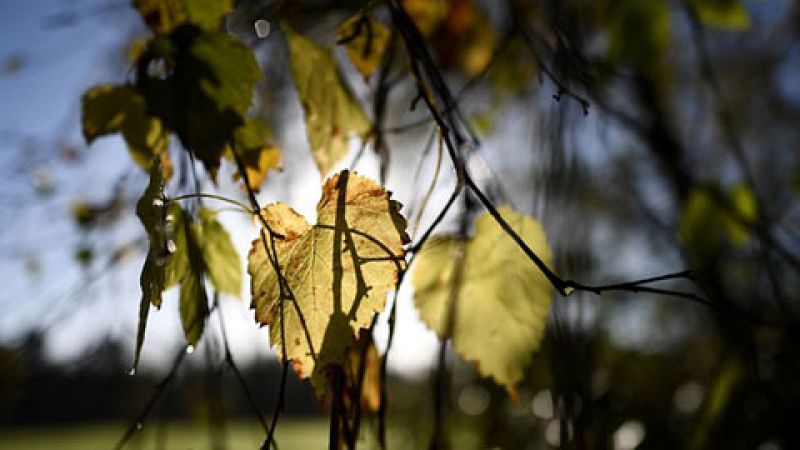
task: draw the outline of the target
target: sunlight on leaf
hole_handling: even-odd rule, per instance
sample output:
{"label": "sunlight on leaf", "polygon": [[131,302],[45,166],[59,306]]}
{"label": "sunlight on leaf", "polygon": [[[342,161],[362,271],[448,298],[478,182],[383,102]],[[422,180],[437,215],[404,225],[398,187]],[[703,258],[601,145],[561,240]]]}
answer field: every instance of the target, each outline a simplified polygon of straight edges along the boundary
{"label": "sunlight on leaf", "polygon": [[[415,303],[425,324],[437,333],[440,338],[450,337],[455,351],[467,361],[476,363],[481,374],[504,386],[513,398],[516,394],[516,386],[522,379],[534,351],[538,348],[543,336],[552,297],[552,287],[544,276],[487,212],[477,219],[474,236],[466,240],[450,236],[437,236],[428,241],[421,250],[414,268]],[[519,214],[506,205],[497,209],[513,228],[547,265],[551,265],[552,257],[542,226],[533,218]],[[454,302],[453,336],[445,336],[448,300],[454,286],[459,290]],[[461,276],[456,275],[458,265],[453,256],[463,253],[463,264]],[[454,279],[461,279],[461,285],[453,286]]]}
{"label": "sunlight on leaf", "polygon": [[[697,187],[691,191],[682,216],[679,230],[681,239],[693,256],[702,260],[715,255],[725,240],[737,246],[743,246],[748,243],[750,234],[748,223],[754,222],[757,218],[757,204],[752,192],[746,185],[737,185],[726,195],[717,185]],[[718,201],[728,201],[730,210],[717,202]],[[714,192],[718,195],[719,199],[715,198]]]}
{"label": "sunlight on leaf", "polygon": [[742,4],[740,0],[690,0],[689,4],[700,22],[705,25],[712,27],[738,31],[748,29],[751,24],[750,16]]}
{"label": "sunlight on leaf", "polygon": [[[270,326],[270,343],[281,355],[282,349],[280,301],[283,301],[286,353],[301,379],[313,375],[313,383],[319,394],[324,387],[325,367],[330,364],[342,364],[347,348],[353,345],[357,331],[370,325],[374,313],[382,311],[385,307],[386,293],[394,288],[398,274],[405,266],[403,244],[409,240],[405,232],[406,222],[399,212],[400,204],[390,198],[390,194],[373,181],[345,170],[327,180],[317,207],[317,225],[311,226],[298,214],[284,204],[269,205],[261,213],[275,234],[274,243],[282,275],[294,300],[282,296],[279,278],[271,264],[261,238],[254,240],[249,256],[248,272],[251,276],[252,307],[256,309],[256,321]],[[272,255],[272,242],[267,234],[266,243]]]}
{"label": "sunlight on leaf", "polygon": [[[274,142],[270,130],[262,122],[252,119],[247,119],[245,125],[235,130],[235,146],[247,173],[247,178],[250,184],[249,188],[257,193],[265,180],[269,171],[279,169],[281,160],[281,152]],[[238,170],[234,175],[234,181],[242,178]],[[226,157],[233,159],[230,147],[226,152]]]}
{"label": "sunlight on leaf", "polygon": [[120,132],[125,140],[130,155],[134,162],[148,172],[155,155],[166,155],[166,150],[169,140],[168,131],[164,129],[159,119],[149,116],[144,98],[131,86],[119,86],[101,85],[88,90],[84,95],[82,101],[82,126],[85,139],[90,144],[99,136]]}
{"label": "sunlight on leaf", "polygon": [[387,27],[369,15],[355,14],[340,25],[337,31],[337,42],[345,46],[348,57],[358,71],[365,79],[369,78],[379,65],[388,45],[390,33]]}
{"label": "sunlight on leaf", "polygon": [[329,50],[323,48],[284,25],[285,34],[288,41],[291,69],[301,104],[305,113],[306,129],[311,151],[323,177],[329,172],[333,165],[344,157],[348,150],[351,133],[364,138],[370,129],[370,123],[358,103],[343,83],[332,54]]}

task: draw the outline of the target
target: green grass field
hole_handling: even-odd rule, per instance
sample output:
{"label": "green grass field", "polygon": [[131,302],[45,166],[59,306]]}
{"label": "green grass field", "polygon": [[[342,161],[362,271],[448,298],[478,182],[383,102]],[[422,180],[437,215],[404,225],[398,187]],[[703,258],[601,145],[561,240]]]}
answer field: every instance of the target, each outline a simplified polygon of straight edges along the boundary
{"label": "green grass field", "polygon": [[[0,450],[108,450],[113,448],[123,434],[126,425],[119,423],[95,423],[82,425],[10,428],[0,429]],[[213,449],[210,432],[206,424],[178,422],[160,423],[147,423],[126,445],[124,449],[137,450],[200,450]],[[283,418],[279,423],[276,433],[276,439],[280,450],[308,450],[328,448],[329,423],[323,419],[295,419]],[[226,422],[224,436],[225,448],[232,450],[247,449],[258,449],[263,441],[264,433],[257,421],[239,421]],[[393,448],[419,448],[425,446],[427,429],[391,426],[388,431],[389,445]],[[468,427],[459,427],[452,437],[456,448],[476,448],[475,440]],[[373,433],[366,431],[370,424],[364,423],[359,448],[370,449],[376,447]]]}
{"label": "green grass field", "polygon": [[[107,450],[113,448],[124,432],[126,425],[114,423],[66,426],[30,427],[0,430],[0,450]],[[162,424],[154,423],[147,425],[130,440],[125,448],[133,450],[148,450],[167,449],[172,450],[211,449],[211,433],[204,424],[181,423],[170,423]],[[280,423],[276,432],[276,439],[281,450],[326,448],[328,439],[328,422],[321,420],[298,420],[284,419]],[[257,422],[234,421],[225,424],[224,441],[228,449],[258,449],[264,438],[263,430]]]}

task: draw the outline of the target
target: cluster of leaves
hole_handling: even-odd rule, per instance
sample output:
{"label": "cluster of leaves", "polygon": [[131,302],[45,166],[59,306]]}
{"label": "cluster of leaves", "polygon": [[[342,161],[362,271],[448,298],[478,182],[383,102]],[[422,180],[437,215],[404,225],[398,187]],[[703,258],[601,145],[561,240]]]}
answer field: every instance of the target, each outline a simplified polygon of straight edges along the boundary
{"label": "cluster of leaves", "polygon": [[[153,36],[139,47],[136,58],[135,80],[115,87],[108,84],[87,90],[83,99],[83,128],[88,143],[100,136],[121,133],[132,160],[150,175],[150,183],[135,209],[148,235],[149,249],[140,278],[142,296],[135,359],[138,364],[150,307],[161,308],[163,291],[180,285],[179,308],[187,345],[196,346],[212,308],[206,291],[206,279],[218,294],[241,295],[242,266],[228,234],[216,219],[216,213],[204,207],[185,209],[165,193],[173,171],[170,157],[170,136],[175,136],[192,161],[199,160],[214,181],[223,158],[233,159],[261,228],[247,259],[256,322],[270,326],[270,343],[301,377],[309,377],[321,398],[338,375],[342,392],[362,392],[367,409],[378,410],[381,398],[379,368],[382,364],[370,339],[355,337],[368,331],[406,270],[406,244],[409,243],[400,203],[373,181],[346,170],[330,177],[323,185],[314,225],[281,202],[260,209],[254,197],[269,169],[277,167],[281,155],[270,138],[270,131],[259,121],[247,117],[259,68],[250,49],[223,31],[223,19],[232,6],[228,0],[139,0],[134,3]],[[444,339],[452,339],[455,349],[467,360],[476,362],[485,376],[490,376],[513,395],[531,354],[538,347],[550,305],[551,287],[546,277],[535,272],[523,252],[488,213],[478,220],[474,237],[444,236],[429,241],[421,250],[415,282],[417,305],[424,321]],[[334,53],[282,23],[290,58],[290,68],[304,113],[309,146],[322,176],[326,174],[348,151],[350,138],[370,139],[373,125],[343,81]],[[354,68],[368,80],[380,65],[390,41],[388,28],[364,9],[342,23],[337,37]],[[447,18],[455,17],[410,1],[408,5],[428,35],[440,28],[455,29],[464,42],[490,46],[477,52],[484,56],[455,59],[469,64],[463,69],[474,74],[486,65],[492,40],[485,40],[486,21],[471,8],[460,23]],[[501,208],[502,217],[550,265],[550,255],[540,224],[508,207]]]}

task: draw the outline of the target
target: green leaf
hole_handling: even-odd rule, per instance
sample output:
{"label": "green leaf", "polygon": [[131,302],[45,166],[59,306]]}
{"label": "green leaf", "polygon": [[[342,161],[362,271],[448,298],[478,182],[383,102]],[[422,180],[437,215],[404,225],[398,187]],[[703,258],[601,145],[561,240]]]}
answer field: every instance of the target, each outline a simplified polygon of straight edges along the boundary
{"label": "green leaf", "polygon": [[613,64],[630,64],[644,73],[652,77],[658,77],[663,56],[669,42],[671,21],[669,9],[665,1],[623,0],[615,3],[609,23],[609,58]]}
{"label": "green leaf", "polygon": [[198,212],[199,220],[192,228],[195,235],[195,239],[201,248],[202,256],[209,278],[216,289],[221,293],[239,297],[241,293],[242,281],[242,269],[240,260],[237,252],[231,241],[228,233],[216,219],[216,212],[207,208],[200,208]]}
{"label": "green leaf", "polygon": [[733,214],[737,217],[732,217],[730,213],[728,215],[729,219],[726,222],[728,235],[731,241],[737,245],[744,245],[748,241],[749,235],[749,227],[741,222],[749,223],[753,223],[758,219],[757,203],[754,195],[751,189],[743,184],[739,184],[732,189],[729,195],[730,200],[730,204],[733,209]]}
{"label": "green leaf", "polygon": [[344,45],[349,59],[356,69],[365,79],[369,78],[379,65],[389,42],[390,33],[387,27],[370,15],[356,14],[348,19],[340,25],[337,31],[337,43]]}
{"label": "green leaf", "polygon": [[284,26],[289,51],[291,70],[305,115],[306,129],[312,153],[323,177],[328,173],[335,163],[342,159],[348,151],[350,134],[354,134],[364,138],[372,126],[358,103],[343,83],[334,60],[332,53],[292,30],[288,26]]}
{"label": "green leaf", "polygon": [[[416,260],[414,271],[415,302],[423,322],[443,339],[450,338],[455,351],[466,360],[476,363],[481,374],[504,386],[512,397],[516,395],[516,385],[522,380],[533,353],[540,346],[552,298],[552,287],[546,278],[487,212],[477,219],[474,237],[467,239],[451,236],[438,236],[431,239],[424,245]],[[497,209],[511,226],[544,262],[550,266],[552,257],[542,226],[533,218],[519,214],[506,205]],[[455,317],[448,318],[449,311],[455,312]],[[452,327],[448,327],[448,321],[452,319]],[[448,328],[453,334],[446,335]]]}
{"label": "green leaf", "polygon": [[[703,260],[716,254],[724,241],[728,241],[737,246],[743,246],[748,242],[750,233],[749,224],[757,220],[757,203],[751,190],[746,185],[737,185],[727,194],[721,191],[720,187],[713,185],[695,187],[689,194],[682,217],[679,230],[681,239],[694,257]],[[727,206],[719,202],[727,202]]]}
{"label": "green leaf", "polygon": [[168,68],[162,76],[143,76],[137,80],[137,86],[143,92],[149,106],[168,128],[176,132],[184,146],[202,161],[213,178],[219,166],[223,153],[234,140],[234,131],[244,124],[244,115],[251,104],[254,84],[260,76],[260,70],[252,52],[238,39],[223,33],[203,31],[191,25],[184,25],[173,32],[167,42],[165,38],[153,40],[145,57],[140,59],[139,72],[144,75],[151,64],[159,62]]}
{"label": "green leaf", "polygon": [[195,345],[202,334],[206,318],[209,312],[207,295],[204,284],[206,268],[200,242],[195,234],[191,216],[176,203],[171,203],[169,207],[169,215],[175,218],[170,223],[172,250],[174,250],[167,261],[165,268],[166,288],[180,283],[180,314],[185,336],[189,344]]}
{"label": "green leaf", "polygon": [[155,157],[150,172],[150,182],[144,193],[137,203],[136,212],[148,235],[149,247],[144,266],[140,276],[140,285],[142,292],[140,303],[134,362],[133,368],[137,368],[142,348],[150,306],[160,307],[162,300],[161,294],[165,288],[165,278],[162,259],[166,257],[166,237],[164,229],[164,215],[162,166],[159,159]]}
{"label": "green leaf", "polygon": [[134,6],[139,12],[146,24],[155,32],[161,34],[168,34],[180,25],[189,22],[209,31],[219,31],[224,17],[232,8],[232,0],[134,0]]}
{"label": "green leaf", "polygon": [[[403,244],[408,241],[405,219],[399,214],[400,205],[375,182],[344,170],[326,181],[317,209],[317,224],[311,227],[302,217],[285,204],[270,204],[262,213],[271,230],[279,235],[272,239],[267,235],[268,254],[261,238],[254,240],[249,256],[248,272],[251,276],[252,307],[256,309],[256,321],[270,326],[270,342],[279,354],[292,361],[295,370],[301,378],[312,376],[312,383],[319,393],[323,390],[326,365],[343,363],[347,348],[353,345],[357,330],[369,327],[375,313],[384,310],[387,291],[394,289],[398,274],[405,266]],[[270,261],[276,255],[282,277],[277,275]],[[286,354],[281,350],[285,342]]]}
{"label": "green leaf", "polygon": [[149,116],[144,98],[131,86],[119,86],[101,85],[90,89],[84,95],[82,101],[82,126],[85,139],[90,145],[98,136],[121,132],[126,142],[130,156],[139,166],[148,172],[155,155],[165,154],[169,140],[169,134],[163,127],[159,119]]}
{"label": "green leaf", "polygon": [[747,11],[742,4],[740,0],[690,0],[689,4],[700,22],[705,25],[713,27],[731,30],[744,30],[749,28],[751,24],[751,20]]}

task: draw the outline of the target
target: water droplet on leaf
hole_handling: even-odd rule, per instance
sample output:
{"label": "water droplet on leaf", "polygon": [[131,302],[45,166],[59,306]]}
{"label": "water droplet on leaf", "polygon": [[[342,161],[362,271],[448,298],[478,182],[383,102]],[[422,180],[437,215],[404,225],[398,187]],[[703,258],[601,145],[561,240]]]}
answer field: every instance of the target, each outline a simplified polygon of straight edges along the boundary
{"label": "water droplet on leaf", "polygon": [[141,422],[137,422],[135,426],[137,431],[143,430],[142,429],[143,427],[143,423]]}
{"label": "water droplet on leaf", "polygon": [[186,349],[186,353],[189,354],[193,354],[195,350],[195,348],[194,346],[190,344],[191,345],[187,345]]}
{"label": "water droplet on leaf", "polygon": [[126,373],[130,376],[134,376],[136,373],[136,369],[135,367],[131,367]]}
{"label": "water droplet on leaf", "polygon": [[263,19],[258,19],[260,20],[255,21],[254,25],[255,31],[257,36],[262,39],[267,37],[270,33],[271,29],[271,25],[268,21]]}
{"label": "water droplet on leaf", "polygon": [[164,206],[164,201],[160,198],[154,198],[152,202],[152,205],[155,207],[159,207],[159,208]]}
{"label": "water droplet on leaf", "polygon": [[177,249],[177,247],[174,241],[173,240],[169,240],[168,242],[167,240],[166,247],[167,251],[171,254],[175,252]]}

